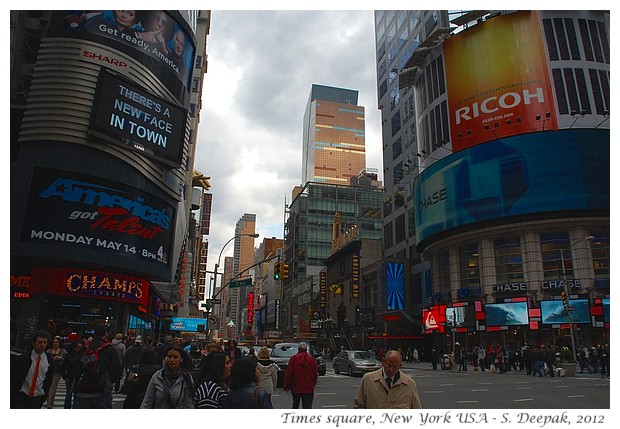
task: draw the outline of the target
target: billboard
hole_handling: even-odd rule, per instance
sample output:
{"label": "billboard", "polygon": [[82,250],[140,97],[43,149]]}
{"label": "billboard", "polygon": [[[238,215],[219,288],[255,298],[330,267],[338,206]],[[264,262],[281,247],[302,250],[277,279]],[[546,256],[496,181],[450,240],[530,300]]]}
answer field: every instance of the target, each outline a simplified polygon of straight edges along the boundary
{"label": "billboard", "polygon": [[389,262],[385,264],[385,276],[387,287],[387,306],[388,310],[404,310],[404,263]]}
{"label": "billboard", "polygon": [[94,106],[90,124],[91,128],[108,136],[115,137],[114,142],[130,149],[144,154],[173,167],[181,167],[186,121],[186,110],[153,95],[148,91],[128,81],[108,72],[104,69],[100,74],[94,101]]}
{"label": "billboard", "polygon": [[523,301],[524,302],[513,302],[505,303],[485,304],[486,326],[510,326],[529,325],[528,312],[528,307],[527,302]]}
{"label": "billboard", "polygon": [[446,326],[449,328],[464,328],[475,327],[476,317],[476,313],[474,305],[468,305],[466,306],[450,307],[446,308]]}
{"label": "billboard", "polygon": [[605,298],[601,300],[602,302],[603,311],[604,317],[604,322],[609,323],[610,323],[610,300],[609,298]]}
{"label": "billboard", "polygon": [[586,299],[568,299],[568,306],[574,308],[571,315],[566,311],[565,311],[561,300],[544,300],[540,302],[543,324],[557,324],[570,323],[572,318],[572,323],[583,324],[587,324],[591,323],[590,320],[589,301]]}
{"label": "billboard", "polygon": [[557,116],[538,13],[534,11],[522,11],[496,17],[483,23],[464,30],[445,41],[443,48],[448,96],[452,149],[456,152],[484,142],[514,135],[532,132],[558,129]]}
{"label": "billboard", "polygon": [[79,10],[65,11],[64,27],[75,35],[86,34],[91,34],[120,43],[152,58],[169,70],[183,83],[185,87],[189,87],[189,80],[194,62],[195,48],[192,38],[182,25],[164,11],[153,11],[131,10],[124,11],[114,10],[91,11]]}
{"label": "billboard", "polygon": [[170,272],[170,256],[172,252],[174,209],[169,203],[140,189],[106,179],[65,171],[37,167],[33,172],[20,238],[22,243],[30,243],[49,247],[46,253],[50,256],[70,253],[72,259],[100,265],[110,265],[122,268],[129,266],[136,270],[143,270],[157,277],[168,277]]}
{"label": "billboard", "polygon": [[[482,144],[454,154],[434,163],[423,171],[415,181],[415,229],[419,248],[433,235],[470,224],[513,216],[574,211],[610,210],[610,165],[609,161],[610,137],[608,130],[578,129],[565,129],[551,132],[521,135]],[[553,168],[549,167],[549,161],[553,160]]]}
{"label": "billboard", "polygon": [[195,318],[171,317],[170,330],[173,331],[177,331],[198,332],[198,325],[203,325],[207,328],[207,319]]}

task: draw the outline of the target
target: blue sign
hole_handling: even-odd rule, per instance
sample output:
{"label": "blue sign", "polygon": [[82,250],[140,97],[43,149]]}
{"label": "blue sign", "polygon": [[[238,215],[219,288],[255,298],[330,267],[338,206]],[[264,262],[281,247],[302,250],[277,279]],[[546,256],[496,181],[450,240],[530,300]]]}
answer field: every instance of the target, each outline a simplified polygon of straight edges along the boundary
{"label": "blue sign", "polygon": [[415,224],[418,246],[423,246],[425,240],[450,229],[510,216],[540,213],[554,213],[570,210],[575,211],[610,210],[610,135],[608,130],[593,130],[581,129],[525,134],[478,145],[451,155],[433,164],[423,171],[415,182]]}
{"label": "blue sign", "polygon": [[170,331],[181,331],[198,332],[198,325],[203,325],[207,326],[207,320],[199,318],[191,318],[173,317],[170,326]]}

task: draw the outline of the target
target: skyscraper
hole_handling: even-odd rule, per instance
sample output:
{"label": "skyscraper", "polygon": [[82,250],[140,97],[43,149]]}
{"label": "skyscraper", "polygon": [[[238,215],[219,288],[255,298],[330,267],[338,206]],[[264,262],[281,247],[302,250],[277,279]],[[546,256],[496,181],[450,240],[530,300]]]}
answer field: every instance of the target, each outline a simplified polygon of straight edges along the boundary
{"label": "skyscraper", "polygon": [[[247,235],[255,233],[256,219],[256,214],[251,214],[245,213],[237,222],[235,230],[234,253],[234,261],[233,276],[238,276],[241,272],[240,278],[248,277],[250,272],[244,272],[253,264],[254,256],[254,238]],[[242,309],[247,306],[247,295],[249,288],[244,287],[230,290],[230,309],[229,316],[235,323],[237,327],[241,327],[241,323],[240,317]]]}
{"label": "skyscraper", "polygon": [[343,185],[348,185],[351,177],[356,177],[365,167],[365,120],[364,107],[358,106],[358,91],[313,84],[303,119],[303,140],[302,185],[310,181]]}

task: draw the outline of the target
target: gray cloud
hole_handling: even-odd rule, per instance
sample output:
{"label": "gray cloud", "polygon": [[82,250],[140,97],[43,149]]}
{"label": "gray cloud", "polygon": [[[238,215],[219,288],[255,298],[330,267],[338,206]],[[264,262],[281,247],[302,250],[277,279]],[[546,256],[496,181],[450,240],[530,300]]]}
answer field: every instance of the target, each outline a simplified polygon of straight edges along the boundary
{"label": "gray cloud", "polygon": [[[209,240],[209,267],[214,265],[224,243],[233,236],[236,222],[245,213],[255,213],[257,217],[257,231],[261,236],[256,243],[267,237],[283,238],[284,200],[290,202],[293,187],[301,184],[302,128],[303,115],[312,83],[359,90],[359,104],[366,108],[366,131],[367,163],[369,167],[379,168],[381,161],[380,122],[376,97],[373,11],[224,11],[213,10],[210,33],[207,39],[208,69],[205,79],[195,167],[212,178],[213,207]],[[232,255],[232,245],[225,249],[224,255]]]}

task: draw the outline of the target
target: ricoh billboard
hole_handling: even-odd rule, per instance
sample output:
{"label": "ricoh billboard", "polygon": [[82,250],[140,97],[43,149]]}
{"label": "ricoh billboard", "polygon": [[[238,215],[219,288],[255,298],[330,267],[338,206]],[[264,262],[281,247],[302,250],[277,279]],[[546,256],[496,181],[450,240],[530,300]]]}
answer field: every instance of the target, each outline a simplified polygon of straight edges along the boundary
{"label": "ricoh billboard", "polygon": [[532,132],[558,129],[557,115],[539,17],[537,11],[522,11],[493,18],[480,25],[473,26],[450,38],[443,44],[451,133],[452,148],[454,152],[498,138]]}

